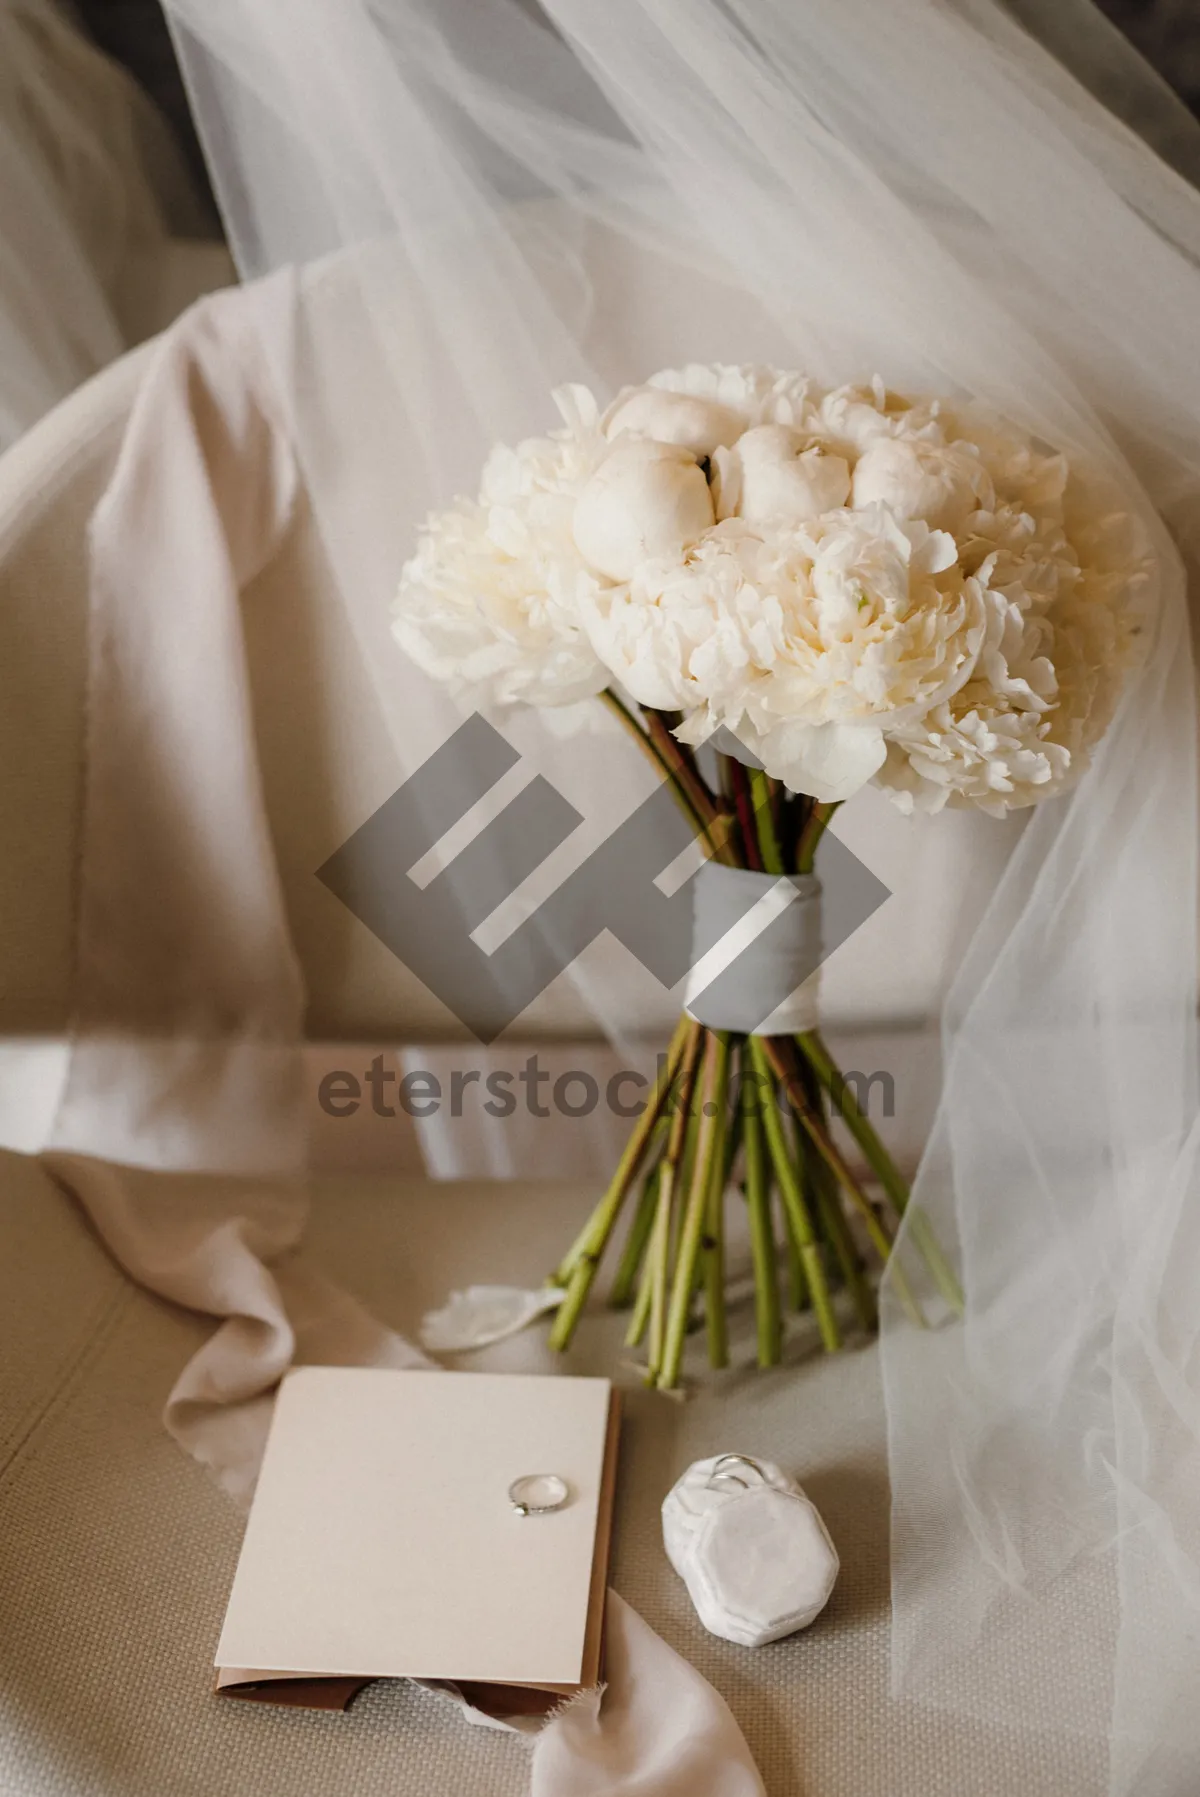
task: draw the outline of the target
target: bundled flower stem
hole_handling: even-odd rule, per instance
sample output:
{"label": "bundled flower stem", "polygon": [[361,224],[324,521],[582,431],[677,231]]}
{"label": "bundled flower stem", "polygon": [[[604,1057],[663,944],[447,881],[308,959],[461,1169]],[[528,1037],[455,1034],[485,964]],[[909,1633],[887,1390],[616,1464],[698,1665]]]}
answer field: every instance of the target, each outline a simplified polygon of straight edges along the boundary
{"label": "bundled flower stem", "polygon": [[[1049,446],[965,395],[901,394],[879,377],[825,390],[803,372],[761,365],[687,364],[620,390],[606,406],[581,385],[555,391],[560,427],[490,452],[477,493],[431,515],[401,576],[393,631],[416,664],[472,705],[566,707],[601,695],[655,766],[712,861],[773,876],[810,875],[836,807],[872,783],[907,814],[970,806],[999,817],[1069,791],[1088,765],[1148,640],[1154,593],[1153,549],[1132,507],[1107,474]],[[945,1306],[961,1310],[960,1290],[940,1246],[815,1028],[771,1039],[713,1030],[685,1017],[606,1193],[554,1276],[566,1293],[551,1333],[566,1348],[619,1222],[629,1217],[611,1297],[632,1310],[628,1342],[645,1347],[650,1383],[677,1385],[695,1312],[703,1311],[711,1363],[725,1363],[725,1218],[731,1192],[741,1191],[748,1213],[759,1359],[769,1366],[781,1356],[783,1302],[809,1312],[826,1349],[838,1347],[847,1326],[875,1327],[874,1271],[890,1262],[892,1290],[917,1321],[922,1312],[892,1252],[901,1222]],[[709,785],[695,754],[721,732],[740,746]]]}
{"label": "bundled flower stem", "polygon": [[[746,1204],[754,1282],[757,1354],[760,1366],[778,1365],[783,1349],[784,1274],[790,1308],[810,1312],[824,1350],[838,1350],[848,1325],[870,1333],[878,1322],[872,1277],[891,1257],[897,1227],[909,1207],[908,1188],[816,1030],[780,1037],[747,1036],[709,1028],[685,1014],[680,1020],[643,1112],[632,1131],[607,1191],[552,1277],[567,1293],[550,1328],[551,1346],[567,1348],[602,1261],[627,1208],[629,1222],[609,1296],[613,1306],[632,1309],[626,1345],[645,1348],[645,1382],[669,1391],[681,1382],[688,1336],[702,1311],[711,1366],[727,1364],[725,1213],[732,1192]],[[645,724],[611,691],[604,697],[667,781],[710,855],[726,864],[778,874],[811,872],[821,837],[836,807],[792,794],[761,771],[720,756],[718,794],[709,788],[692,753],[671,735],[672,718],[648,710]],[[914,1211],[908,1230],[948,1307],[961,1312],[961,1293],[926,1219]],[[851,1168],[833,1132],[839,1119],[880,1188],[877,1202]],[[925,1320],[902,1269],[892,1265],[893,1289],[915,1322]]]}

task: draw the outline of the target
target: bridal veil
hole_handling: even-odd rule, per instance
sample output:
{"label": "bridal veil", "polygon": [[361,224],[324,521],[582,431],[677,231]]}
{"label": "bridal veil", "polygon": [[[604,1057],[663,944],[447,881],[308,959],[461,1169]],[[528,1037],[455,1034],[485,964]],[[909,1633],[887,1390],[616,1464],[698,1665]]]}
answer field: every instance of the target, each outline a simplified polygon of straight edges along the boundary
{"label": "bridal veil", "polygon": [[[300,263],[297,327],[265,345],[290,406],[289,430],[345,611],[405,764],[421,761],[453,724],[446,699],[419,683],[387,640],[390,594],[424,512],[474,485],[487,448],[546,429],[550,388],[580,379],[604,394],[667,363],[769,361],[834,382],[882,376],[890,386],[970,394],[1055,445],[1107,467],[1152,535],[1159,568],[1146,657],[1089,772],[1074,793],[1029,817],[974,929],[943,1009],[944,1093],[916,1193],[960,1265],[967,1319],[921,1333],[885,1304],[883,1353],[893,1492],[893,1676],[899,1694],[1032,1730],[1079,1730],[1104,1747],[1111,1793],[1169,1797],[1194,1789],[1200,1752],[1200,1175],[1196,1104],[1196,713],[1185,590],[1200,501],[1200,197],[1185,177],[1200,168],[1200,133],[1090,7],[1010,9],[982,0],[483,0],[167,0],[222,205],[244,275]],[[598,750],[586,735],[551,745],[540,720],[514,723],[563,783]],[[627,1022],[608,982],[583,980],[599,1024],[618,1038]]]}

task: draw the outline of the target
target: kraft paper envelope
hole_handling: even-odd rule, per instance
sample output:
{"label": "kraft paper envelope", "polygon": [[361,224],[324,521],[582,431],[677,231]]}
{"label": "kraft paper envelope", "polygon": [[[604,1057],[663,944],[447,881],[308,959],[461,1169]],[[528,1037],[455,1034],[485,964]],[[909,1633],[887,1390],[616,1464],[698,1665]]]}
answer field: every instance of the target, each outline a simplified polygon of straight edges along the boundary
{"label": "kraft paper envelope", "polygon": [[[342,1707],[362,1684],[376,1677],[416,1677],[462,1684],[500,1711],[545,1708],[550,1699],[598,1681],[618,1431],[615,1393],[604,1379],[310,1366],[294,1370],[283,1380],[216,1657],[219,1692],[324,1707]],[[569,1500],[559,1512],[521,1517],[506,1495],[513,1480],[530,1473],[556,1473],[568,1484]]]}

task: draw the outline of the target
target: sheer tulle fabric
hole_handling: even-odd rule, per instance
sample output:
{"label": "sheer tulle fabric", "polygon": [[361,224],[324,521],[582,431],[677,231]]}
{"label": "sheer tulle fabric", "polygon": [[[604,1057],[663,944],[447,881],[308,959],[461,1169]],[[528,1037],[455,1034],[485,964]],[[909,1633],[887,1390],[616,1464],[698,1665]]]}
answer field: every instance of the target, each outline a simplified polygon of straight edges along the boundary
{"label": "sheer tulle fabric", "polygon": [[221,278],[219,253],[173,266],[172,232],[200,232],[199,206],[168,130],[130,77],[90,44],[73,20],[51,0],[0,0],[0,163],[4,176],[0,199],[0,449],[13,441],[67,393],[175,312],[206,283]]}
{"label": "sheer tulle fabric", "polygon": [[[883,1348],[894,1494],[894,1677],[899,1692],[1032,1728],[1085,1730],[1104,1743],[1112,1792],[1179,1793],[1200,1756],[1200,1364],[1200,1210],[1195,1201],[1195,711],[1183,569],[1200,470],[1200,197],[992,0],[607,0],[548,0],[543,13],[500,0],[291,0],[285,20],[272,0],[168,0],[243,271],[307,262],[296,340],[267,346],[292,403],[291,432],[347,611],[405,766],[420,761],[455,721],[448,704],[387,643],[390,594],[424,511],[474,486],[487,447],[547,428],[552,385],[583,379],[602,391],[684,360],[773,361],[833,382],[881,374],[893,386],[967,392],[1116,475],[1156,539],[1160,572],[1150,652],[1092,769],[1072,796],[1031,817],[981,919],[944,1009],[945,1096],[917,1193],[960,1260],[969,1317],[921,1336],[888,1310]],[[567,793],[594,768],[598,737],[552,733],[542,715],[505,724]],[[1079,8],[1080,71],[1096,91],[1111,92],[1126,63],[1106,28]],[[630,1026],[628,984],[593,960],[577,980],[614,1038]],[[1196,166],[1198,133],[1172,111],[1162,148],[1178,166]],[[632,800],[611,792],[587,819],[594,841]],[[1131,59],[1132,88],[1144,101],[1154,84]]]}

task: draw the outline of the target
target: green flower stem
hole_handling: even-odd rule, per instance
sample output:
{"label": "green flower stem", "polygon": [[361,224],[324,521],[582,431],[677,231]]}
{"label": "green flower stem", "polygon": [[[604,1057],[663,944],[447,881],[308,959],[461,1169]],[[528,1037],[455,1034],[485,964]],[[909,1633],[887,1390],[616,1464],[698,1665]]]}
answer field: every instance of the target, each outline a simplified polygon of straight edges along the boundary
{"label": "green flower stem", "polygon": [[[799,1119],[792,1109],[795,1150],[806,1192],[810,1199],[819,1236],[834,1257],[843,1284],[850,1296],[861,1325],[869,1332],[875,1332],[878,1320],[875,1297],[860,1253],[851,1233],[841,1201],[838,1185],[825,1161],[813,1153]],[[801,1061],[795,1069],[809,1108],[824,1126],[824,1103],[820,1086],[807,1064]]]}
{"label": "green flower stem", "polygon": [[786,1267],[788,1303],[791,1310],[798,1313],[808,1308],[810,1301],[808,1286],[798,1246],[792,1229],[788,1212],[781,1194],[780,1204]]}
{"label": "green flower stem", "polygon": [[597,1220],[619,1186],[623,1197],[636,1171],[642,1155],[666,1106],[674,1079],[678,1072],[691,1035],[701,1027],[684,1014],[679,1020],[669,1045],[665,1064],[657,1077],[646,1107],[628,1138],[609,1188],[551,1277],[549,1283],[563,1285],[568,1281],[578,1261],[587,1254],[596,1232]]}
{"label": "green flower stem", "polygon": [[[797,1142],[796,1164],[802,1191],[806,1188],[815,1205],[816,1220],[832,1249],[861,1321],[872,1328],[876,1305],[854,1249],[835,1190],[831,1193],[823,1164],[805,1155],[803,1136]],[[782,875],[786,866],[776,824],[774,785],[762,770],[754,770],[748,775],[754,806],[760,856],[766,872]],[[797,1238],[785,1203],[785,1231],[791,1300],[796,1310],[803,1309],[810,1282],[805,1278],[803,1245]],[[797,850],[808,859],[800,871],[810,871],[816,845],[834,807],[828,806],[818,824],[811,821],[807,844],[802,832]]]}
{"label": "green flower stem", "polygon": [[[697,1295],[702,1290],[709,1358],[714,1367],[728,1364],[724,1198],[741,1152],[754,1269],[757,1358],[763,1367],[779,1363],[783,1337],[779,1245],[786,1249],[791,1298],[798,1309],[810,1304],[826,1350],[841,1346],[832,1288],[843,1284],[864,1329],[877,1328],[877,1301],[849,1206],[854,1206],[900,1300],[915,1323],[926,1323],[896,1252],[892,1214],[904,1224],[948,1307],[962,1314],[962,1293],[927,1219],[910,1201],[908,1187],[815,1029],[788,1038],[746,1038],[708,1030],[685,1015],[680,1020],[663,1067],[603,1196],[553,1277],[566,1293],[550,1330],[550,1343],[559,1350],[568,1346],[608,1244],[641,1174],[641,1182],[613,1281],[610,1303],[632,1309],[625,1342],[646,1347],[646,1383],[667,1390],[679,1382]],[[632,707],[610,690],[602,698],[636,739],[713,859],[778,875],[811,872],[818,846],[837,805],[789,795],[763,772],[722,756],[718,790],[710,790],[691,750],[671,733],[679,714]],[[849,1166],[833,1131],[839,1116],[888,1200],[880,1213]],[[731,1068],[740,1073],[738,1100],[730,1106]],[[782,1228],[774,1213],[773,1188],[780,1194]],[[791,1111],[797,1138],[785,1124]]]}
{"label": "green flower stem", "polygon": [[719,788],[722,805],[732,820],[731,837],[732,863],[740,867],[753,865],[748,858],[743,844],[741,820],[738,802],[737,784],[732,771],[737,764],[734,759],[726,755],[718,754]]}
{"label": "green flower stem", "polygon": [[[818,1031],[800,1032],[795,1039],[800,1051],[833,1102],[898,1217],[904,1216],[909,1208],[910,1189],[828,1051]],[[948,1307],[959,1316],[963,1315],[964,1303],[961,1287],[943,1253],[927,1217],[915,1206],[909,1222],[910,1233]]]}
{"label": "green flower stem", "polygon": [[664,765],[668,766],[687,794],[692,807],[707,825],[713,821],[718,811],[717,805],[686,748],[679,743],[660,714],[652,709],[647,709],[645,713],[649,738]]}
{"label": "green flower stem", "polygon": [[669,1097],[676,1068],[687,1061],[689,1051],[697,1047],[702,1027],[686,1016],[680,1020],[668,1054],[666,1066],[660,1071],[645,1110],[632,1130],[609,1187],[583,1231],[553,1276],[553,1283],[564,1285],[566,1294],[557,1311],[549,1336],[549,1345],[558,1352],[566,1349],[570,1342],[602,1256],[660,1114]]}
{"label": "green flower stem", "polygon": [[698,810],[689,791],[681,781],[673,764],[664,758],[654,740],[615,692],[606,688],[599,696],[634,738],[659,775],[664,778],[690,825],[699,836],[705,836],[708,827],[702,811]]}
{"label": "green flower stem", "polygon": [[650,1286],[648,1363],[644,1379],[648,1385],[656,1383],[663,1360],[666,1338],[672,1226],[675,1194],[685,1156],[691,1118],[698,1060],[706,1033],[700,1025],[693,1023],[686,1045],[680,1073],[677,1107],[672,1115],[669,1138],[660,1178],[657,1210],[651,1238],[649,1257]]}
{"label": "green flower stem", "polygon": [[637,1292],[629,1324],[624,1339],[626,1347],[635,1348],[641,1344],[648,1325],[652,1292],[652,1251],[653,1235],[661,1194],[662,1167],[656,1168],[653,1182],[654,1198],[654,1209],[651,1216],[651,1227],[638,1276]]}
{"label": "green flower stem", "polygon": [[647,728],[643,728],[633,713],[612,689],[605,689],[599,696],[634,738],[657,772],[668,784],[676,801],[698,838],[707,845],[714,860],[737,866],[732,839],[737,824],[733,814],[716,803],[705,786],[692,760],[675,740],[661,717],[656,712],[646,711]]}
{"label": "green flower stem", "polygon": [[669,1272],[673,1187],[677,1167],[668,1157],[659,1184],[657,1208],[647,1260],[648,1363],[644,1377],[647,1384],[655,1383],[663,1352]]}
{"label": "green flower stem", "polygon": [[644,1337],[649,1316],[651,1296],[651,1279],[650,1275],[651,1259],[648,1253],[640,1273],[637,1295],[624,1340],[625,1347],[634,1348],[639,1347]]}
{"label": "green flower stem", "polygon": [[656,1384],[667,1390],[678,1384],[698,1258],[702,1243],[712,1173],[718,1116],[716,1103],[727,1046],[719,1033],[706,1031],[703,1067],[700,1081],[701,1109],[690,1180],[687,1185],[662,1351],[658,1360]]}
{"label": "green flower stem", "polygon": [[[784,1253],[787,1305],[792,1312],[799,1313],[810,1307],[811,1301],[803,1265],[787,1207],[780,1192],[779,1197],[779,1224]],[[807,1151],[802,1142],[793,1159],[798,1168],[803,1167],[803,1158]]]}
{"label": "green flower stem", "polygon": [[617,1269],[609,1296],[609,1305],[615,1309],[627,1308],[633,1300],[638,1279],[656,1212],[660,1167],[654,1166],[644,1181],[642,1190]]}
{"label": "green flower stem", "polygon": [[784,862],[774,822],[771,786],[766,774],[760,769],[751,769],[747,775],[754,812],[760,857],[765,872],[781,876],[784,871]]}
{"label": "green flower stem", "polygon": [[770,1207],[769,1180],[765,1156],[761,1121],[756,1108],[747,1108],[742,1120],[746,1192],[754,1273],[757,1350],[758,1365],[765,1367],[777,1365],[781,1357],[782,1335],[775,1243]]}
{"label": "green flower stem", "polygon": [[783,783],[773,778],[767,777],[767,788],[772,824],[780,849],[781,859],[785,872],[788,866],[787,846],[790,829],[789,795]]}
{"label": "green flower stem", "polygon": [[761,1117],[768,1150],[807,1281],[823,1345],[827,1351],[835,1351],[841,1344],[840,1333],[812,1220],[807,1209],[793,1157],[789,1151],[776,1099],[764,1038],[751,1037],[749,1043],[751,1061],[758,1078]]}
{"label": "green flower stem", "polygon": [[831,818],[838,807],[838,802],[815,802],[800,832],[797,847],[796,865],[798,874],[812,874],[817,846]]}
{"label": "green flower stem", "polygon": [[795,1041],[806,1061],[832,1100],[875,1174],[898,1216],[904,1214],[909,1194],[907,1185],[831,1056],[818,1030],[797,1033]]}
{"label": "green flower stem", "polygon": [[825,1234],[829,1241],[861,1325],[869,1333],[874,1333],[878,1324],[876,1301],[843,1213],[837,1189],[823,1164],[815,1164],[812,1169],[817,1211]]}
{"label": "green flower stem", "polygon": [[904,1273],[893,1253],[894,1244],[882,1226],[869,1198],[853,1175],[830,1136],[815,1121],[809,1112],[801,1116],[802,1127],[834,1176],[861,1215],[870,1240],[884,1267],[889,1267],[896,1292],[911,1320],[921,1327],[927,1327],[927,1322]]}
{"label": "green flower stem", "polygon": [[749,769],[732,757],[729,764],[730,782],[744,853],[744,865],[753,871],[763,871],[754,806],[749,780]]}
{"label": "green flower stem", "polygon": [[728,1121],[730,1053],[728,1034],[719,1033],[715,1128],[710,1160],[704,1245],[705,1314],[710,1365],[716,1369],[728,1365],[728,1341],[725,1293],[724,1214],[726,1189],[728,1181],[726,1143],[735,1133]]}
{"label": "green flower stem", "polygon": [[762,1052],[764,1060],[777,1075],[807,1137],[862,1216],[868,1235],[885,1268],[891,1261],[891,1275],[897,1295],[910,1317],[918,1326],[925,1327],[927,1322],[902,1269],[892,1256],[893,1243],[883,1227],[868,1197],[856,1180],[823,1124],[813,1113],[794,1070],[789,1067],[781,1051],[780,1039],[768,1039],[763,1042]]}
{"label": "green flower stem", "polygon": [[961,1317],[965,1314],[965,1300],[961,1285],[943,1252],[931,1222],[919,1206],[910,1206],[907,1213],[909,1219],[908,1226],[914,1245],[925,1261],[942,1297],[954,1315]]}
{"label": "green flower stem", "polygon": [[745,1043],[745,1036],[728,1032],[729,1056],[727,1078],[727,1125],[724,1138],[723,1159],[723,1189],[728,1189],[733,1177],[735,1163],[741,1146],[743,1117],[740,1090],[740,1065]]}

